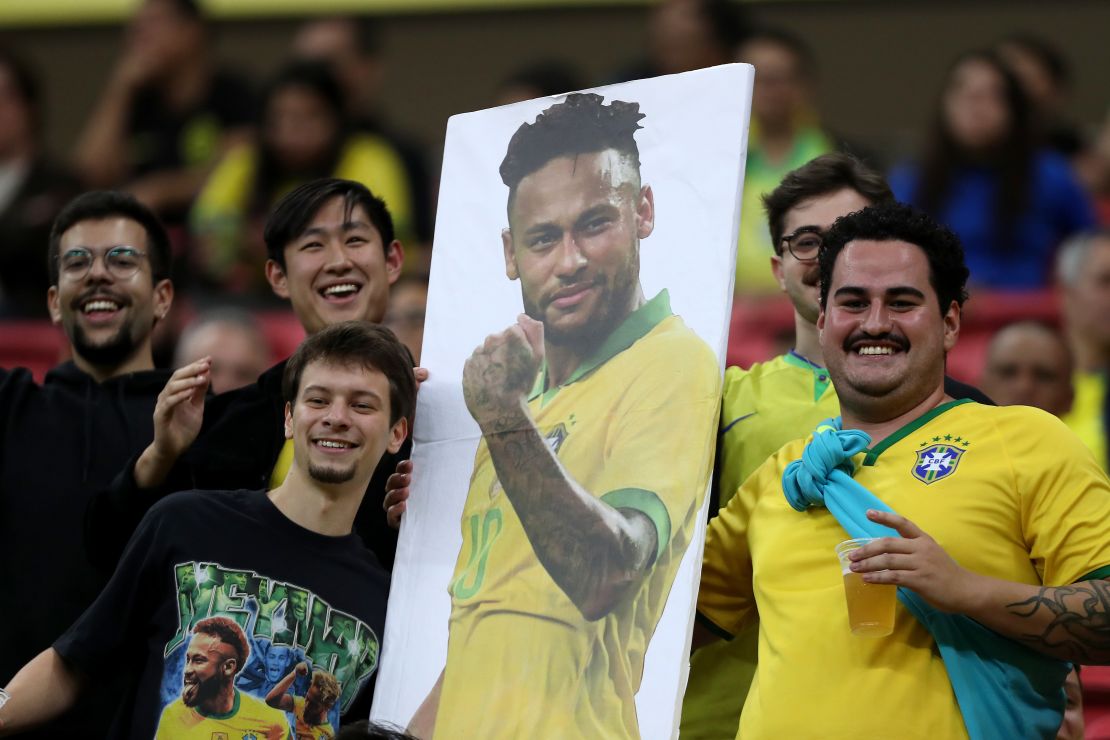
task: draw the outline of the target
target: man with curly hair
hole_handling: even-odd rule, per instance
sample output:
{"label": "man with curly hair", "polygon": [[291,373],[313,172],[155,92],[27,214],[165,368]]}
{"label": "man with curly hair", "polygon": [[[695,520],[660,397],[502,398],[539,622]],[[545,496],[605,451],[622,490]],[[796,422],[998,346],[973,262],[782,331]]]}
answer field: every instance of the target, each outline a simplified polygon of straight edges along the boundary
{"label": "man with curly hair", "polygon": [[[739,737],[1031,737],[1054,736],[1060,725],[1067,662],[1110,663],[1110,483],[1081,443],[1057,418],[1036,408],[988,406],[952,397],[944,388],[945,357],[958,340],[968,272],[955,234],[910,207],[889,202],[843,216],[824,237],[818,256],[821,309],[817,321],[821,350],[840,402],[841,416],[820,425],[810,439],[789,442],[752,473],[708,528],[694,644],[738,634],[759,619],[758,666],[740,721]],[[858,638],[850,631],[842,580],[857,573],[867,588],[886,583],[899,586],[892,634],[881,639]],[[865,536],[876,538],[853,552],[843,573],[833,553],[839,541]]]}
{"label": "man with curly hair", "polygon": [[332,674],[321,669],[312,670],[309,688],[303,697],[288,692],[298,677],[308,675],[310,671],[309,663],[301,661],[268,693],[266,703],[272,707],[288,712],[292,712],[295,718],[296,740],[331,740],[335,735],[334,727],[329,720],[328,715],[340,697],[341,689],[338,679]]}
{"label": "man with curly hair", "polygon": [[521,126],[512,137],[499,173],[508,189],[508,227],[500,234],[507,277],[520,281],[525,315],[477,348],[463,369],[463,390],[468,409],[482,431],[462,520],[463,541],[449,589],[452,601],[446,668],[411,722],[413,734],[423,737],[639,737],[635,698],[642,677],[645,653],[693,530],[709,475],[720,379],[715,353],[671,311],[666,290],[647,300],[640,283],[640,245],[653,231],[655,214],[652,187],[641,182],[639,152],[634,135],[643,116],[637,103],[613,101],[605,106],[598,94],[573,94]]}

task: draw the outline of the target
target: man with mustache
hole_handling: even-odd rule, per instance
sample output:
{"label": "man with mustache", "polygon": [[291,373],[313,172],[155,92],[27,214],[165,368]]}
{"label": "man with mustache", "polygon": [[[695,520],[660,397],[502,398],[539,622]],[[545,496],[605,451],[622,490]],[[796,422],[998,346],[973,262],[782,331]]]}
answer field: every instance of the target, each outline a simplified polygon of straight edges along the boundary
{"label": "man with mustache", "polygon": [[640,685],[646,651],[694,527],[709,475],[713,426],[718,407],[719,367],[712,350],[671,311],[666,290],[647,300],[640,283],[640,245],[654,229],[654,194],[641,180],[639,151],[634,136],[642,117],[638,104],[616,101],[603,105],[600,94],[572,94],[515,131],[499,171],[508,191],[508,224],[500,237],[507,277],[520,281],[525,315],[477,348],[463,369],[463,393],[469,410],[482,432],[461,524],[463,541],[449,589],[452,599],[446,667],[412,721],[413,734],[424,737],[639,737],[634,697]]}
{"label": "man with mustache", "polygon": [[246,663],[250,653],[248,640],[239,625],[227,617],[217,616],[201,620],[193,627],[193,634],[186,652],[182,680],[181,696],[162,711],[156,738],[179,738],[186,732],[193,737],[211,737],[220,732],[228,733],[227,737],[244,736],[281,740],[288,736],[289,726],[284,713],[269,706],[261,700],[235,688],[235,678]]}
{"label": "man with mustache", "polygon": [[[151,414],[170,373],[154,369],[150,333],[169,311],[174,292],[169,273],[170,251],[166,232],[154,214],[127,194],[97,190],[75,198],[57,215],[46,250],[51,284],[46,297],[51,318],[62,328],[72,348],[72,358],[50,371],[40,386],[26,369],[0,370],[0,539],[6,551],[0,570],[6,596],[4,609],[0,610],[0,675],[7,677],[56,638],[93,601],[103,581],[86,561],[82,523],[89,496],[97,487],[106,485],[129,457],[138,453],[153,437]],[[102,735],[109,719],[95,696],[69,724],[54,724],[44,730],[43,737]]]}
{"label": "man with mustache", "polygon": [[[818,256],[821,309],[817,321],[820,347],[839,399],[841,416],[819,427],[811,438],[791,441],[753,472],[708,527],[694,643],[742,633],[758,618],[759,662],[738,730],[743,737],[937,737],[1048,736],[1060,726],[1067,661],[1110,663],[1110,581],[1110,483],[1081,443],[1058,419],[1036,408],[988,406],[954,398],[944,387],[945,358],[958,339],[968,273],[960,244],[952,232],[906,206],[890,202],[839,218],[824,237]],[[849,628],[841,571],[833,552],[837,542],[861,536],[879,537],[851,554],[849,573],[860,573],[863,583],[900,585],[892,634],[879,640],[856,637]],[[830,675],[844,690],[828,691]]]}
{"label": "man with mustache", "polygon": [[[777,188],[762,197],[775,251],[770,270],[794,306],[795,345],[788,353],[745,369],[732,366],[725,373],[711,516],[724,507],[740,485],[763,462],[786,443],[809,434],[821,420],[839,414],[839,402],[824,361],[816,325],[820,310],[817,255],[823,236],[837,218],[871,205],[893,201],[893,195],[884,177],[848,153],[824,154],[787,174]],[[748,688],[755,671],[758,625],[754,624],[731,641],[711,644],[693,654],[683,706],[682,737],[709,739],[734,736]],[[956,398],[971,397],[981,402],[990,402],[980,392],[946,378],[947,391]]]}

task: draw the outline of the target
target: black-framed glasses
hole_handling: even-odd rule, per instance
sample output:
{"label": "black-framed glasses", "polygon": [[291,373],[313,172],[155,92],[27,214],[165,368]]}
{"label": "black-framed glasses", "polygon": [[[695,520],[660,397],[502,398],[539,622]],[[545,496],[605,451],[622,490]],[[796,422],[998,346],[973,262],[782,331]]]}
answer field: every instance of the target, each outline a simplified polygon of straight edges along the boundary
{"label": "black-framed glasses", "polygon": [[[138,272],[146,253],[132,246],[120,245],[109,249],[102,254],[107,271],[118,279],[128,279]],[[82,280],[90,271],[96,259],[102,255],[86,248],[80,247],[67,250],[59,256],[59,270],[62,275],[71,280]]]}
{"label": "black-framed glasses", "polygon": [[824,234],[817,226],[803,226],[792,233],[782,237],[782,242],[793,256],[800,261],[812,261],[817,259],[819,249],[823,243]]}

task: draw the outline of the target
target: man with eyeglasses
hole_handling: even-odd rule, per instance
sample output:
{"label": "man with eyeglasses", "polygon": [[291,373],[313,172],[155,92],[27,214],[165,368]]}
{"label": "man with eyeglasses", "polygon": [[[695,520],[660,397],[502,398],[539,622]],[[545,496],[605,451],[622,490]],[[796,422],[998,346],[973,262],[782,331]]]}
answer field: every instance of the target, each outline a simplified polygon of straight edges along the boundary
{"label": "man with eyeglasses", "polygon": [[[795,339],[793,350],[747,369],[729,367],[725,372],[711,515],[722,509],[751,472],[786,443],[809,434],[821,420],[840,414],[839,402],[826,369],[818,337],[819,292],[817,255],[825,232],[837,218],[872,205],[894,200],[885,178],[850,155],[833,152],[816,158],[787,174],[776,189],[762,197],[775,252],[771,259],[772,273],[794,305]],[[735,737],[740,715],[755,670],[758,623],[729,641],[706,646],[694,653],[684,701],[681,731],[683,738]],[[954,397],[991,402],[978,390],[946,378],[946,391]]]}
{"label": "man with eyeglasses", "polygon": [[[125,461],[153,439],[152,410],[170,373],[153,369],[150,333],[170,308],[174,291],[169,276],[169,243],[164,228],[148,209],[124,193],[97,191],[78,196],[61,211],[52,228],[47,253],[51,284],[46,297],[51,318],[62,328],[72,347],[72,359],[51,370],[39,386],[26,368],[0,369],[0,541],[5,546],[0,571],[5,595],[4,608],[0,610],[0,674],[6,677],[51,643],[94,599],[102,582],[84,557],[83,520],[89,494],[110,481]],[[66,721],[43,728],[41,737],[103,736],[111,717],[99,704],[100,692]]]}

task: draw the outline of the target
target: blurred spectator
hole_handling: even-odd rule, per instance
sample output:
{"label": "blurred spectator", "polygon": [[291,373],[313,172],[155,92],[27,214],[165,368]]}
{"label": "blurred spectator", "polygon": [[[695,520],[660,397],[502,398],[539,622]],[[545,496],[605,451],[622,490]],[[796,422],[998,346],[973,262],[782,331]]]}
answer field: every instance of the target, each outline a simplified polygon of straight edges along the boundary
{"label": "blurred spectator", "polygon": [[1071,353],[1064,339],[1056,329],[1035,321],[1021,321],[1007,325],[995,333],[988,347],[986,362],[981,382],[982,389],[999,405],[1026,405],[1039,408],[1062,418],[1071,407],[1073,398]]}
{"label": "blurred spectator", "polygon": [[612,82],[618,82],[690,71],[734,61],[735,48],[750,30],[747,14],[740,4],[729,0],[661,0],[652,10],[648,24],[648,57],[618,72]]}
{"label": "blurred spectator", "polygon": [[335,736],[335,740],[419,740],[396,726],[388,723],[372,722],[368,720],[361,720],[351,723],[345,724],[340,728]]}
{"label": "blurred spectator", "polygon": [[423,340],[426,306],[428,290],[427,282],[424,278],[413,276],[405,276],[393,285],[390,292],[389,304],[385,319],[385,323],[412,353],[415,364],[419,365]]}
{"label": "blurred spectator", "polygon": [[353,131],[345,112],[343,94],[327,64],[297,61],[281,71],[265,92],[258,142],[233,149],[219,162],[199,196],[190,219],[207,279],[227,291],[246,294],[261,302],[274,298],[265,277],[266,248],[262,238],[263,223],[273,203],[300,184],[329,175],[363,183],[390,204],[399,239],[411,237],[412,211],[403,163],[389,143],[377,135]]}
{"label": "blurred spectator", "polygon": [[1107,430],[1110,425],[1110,397],[1107,393],[1107,375],[1110,370],[1110,299],[1110,231],[1103,230],[1078,235],[1070,239],[1061,247],[1057,262],[1057,277],[1062,297],[1062,307],[1066,336],[1075,360],[1075,397],[1071,411],[1064,420],[1092,451],[1103,466],[1110,470],[1107,443]]}
{"label": "blurred spectator", "polygon": [[65,203],[78,192],[79,187],[73,177],[44,156],[40,149],[40,135],[43,128],[38,82],[31,70],[23,61],[7,50],[0,50],[0,318],[48,318],[45,296],[51,282],[44,256],[52,221]]}
{"label": "blurred spectator", "polygon": [[834,149],[833,143],[819,126],[813,103],[814,86],[816,81],[816,62],[808,46],[799,38],[781,30],[764,30],[749,36],[739,47],[737,59],[755,66],[756,70],[742,205],[735,287],[737,292],[778,292],[778,284],[768,265],[775,253],[761,199],[778,185],[786,174],[816,157]]}
{"label": "blurred spectator", "polygon": [[1064,237],[1095,224],[1093,206],[1064,158],[1036,145],[1029,105],[1014,75],[992,51],[974,51],[961,56],[946,75],[935,119],[922,160],[917,165],[898,168],[890,178],[897,199],[923,207],[956,231],[964,246],[972,281],[982,286],[1001,289],[1033,289],[1048,285],[1053,251]]}
{"label": "blurred spectator", "polygon": [[575,91],[587,86],[580,72],[570,64],[559,60],[546,60],[523,67],[504,80],[499,86],[495,94],[495,105],[499,106]]}
{"label": "blurred spectator", "polygon": [[1077,155],[1084,147],[1083,137],[1077,126],[1066,118],[1066,108],[1071,82],[1071,74],[1066,61],[1059,51],[1044,39],[1028,34],[1018,34],[1006,38],[997,45],[999,55],[1015,74],[1030,103],[1034,118],[1035,130],[1047,146],[1070,159]]}
{"label": "blurred spectator", "polygon": [[182,225],[187,209],[220,153],[235,142],[245,140],[254,110],[250,89],[239,77],[216,67],[208,47],[208,31],[196,0],[142,0],[126,31],[123,51],[96,106],[79,137],[75,160],[82,176],[93,186],[123,186],[160,214],[170,227]]}
{"label": "blurred spectator", "polygon": [[174,367],[179,368],[206,357],[210,357],[210,389],[217,394],[253,383],[270,365],[270,349],[260,327],[248,312],[232,308],[223,308],[208,311],[198,316],[185,327],[179,339],[174,359]]}
{"label": "blurred spectator", "polygon": [[323,61],[329,63],[344,93],[348,114],[355,128],[380,137],[396,150],[404,165],[412,212],[412,236],[420,243],[431,244],[434,209],[430,176],[422,145],[390,128],[382,115],[382,96],[387,68],[380,32],[375,20],[369,17],[335,16],[307,22],[300,27],[292,43],[293,54],[297,59]]}

